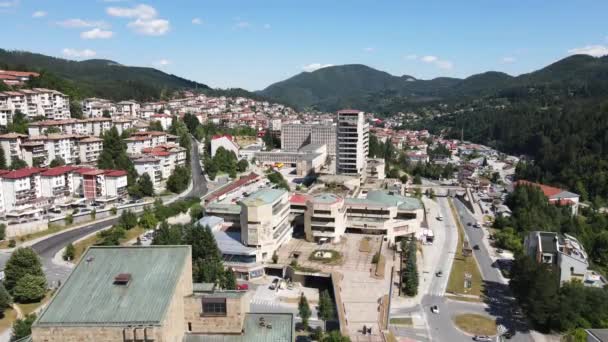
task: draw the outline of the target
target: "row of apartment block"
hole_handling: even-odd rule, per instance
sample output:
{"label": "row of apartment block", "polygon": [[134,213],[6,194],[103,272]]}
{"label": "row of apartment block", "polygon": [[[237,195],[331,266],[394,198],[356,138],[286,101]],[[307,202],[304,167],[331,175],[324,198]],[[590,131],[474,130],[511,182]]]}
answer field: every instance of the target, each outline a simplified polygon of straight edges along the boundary
{"label": "row of apartment block", "polygon": [[160,189],[162,181],[167,179],[173,172],[176,167],[186,165],[186,157],[187,159],[186,149],[174,143],[168,143],[164,144],[156,144],[155,146],[142,148],[138,154],[131,154],[130,157],[134,164],[136,170],[139,175],[148,174],[156,189]]}
{"label": "row of apartment block", "polygon": [[12,171],[0,170],[0,214],[19,216],[28,211],[47,208],[65,203],[72,197],[84,197],[85,199],[105,202],[115,200],[127,194],[127,172],[122,170],[102,170],[91,168],[72,166],[62,166],[53,168],[26,168]]}
{"label": "row of apartment block", "polygon": [[100,136],[105,132],[115,126],[119,134],[127,130],[135,127],[135,120],[123,119],[99,118],[92,118],[88,119],[78,119],[48,120],[31,122],[28,127],[28,135],[36,135],[45,134],[50,128],[59,129],[63,134],[69,134]]}
{"label": "row of apartment block", "polygon": [[54,134],[31,136],[15,133],[0,134],[0,148],[4,149],[4,155],[8,166],[14,157],[23,160],[30,166],[35,166],[44,167],[49,165],[51,161],[57,158],[61,158],[67,164],[80,164],[78,163],[90,164],[96,162],[103,148],[103,140],[97,137],[65,134]]}
{"label": "row of apartment block", "polygon": [[66,119],[70,118],[70,104],[68,96],[58,91],[40,88],[24,89],[17,91],[10,91],[0,92],[0,126],[6,126],[11,121],[14,114],[18,111],[24,114],[29,118],[42,117],[55,120]]}

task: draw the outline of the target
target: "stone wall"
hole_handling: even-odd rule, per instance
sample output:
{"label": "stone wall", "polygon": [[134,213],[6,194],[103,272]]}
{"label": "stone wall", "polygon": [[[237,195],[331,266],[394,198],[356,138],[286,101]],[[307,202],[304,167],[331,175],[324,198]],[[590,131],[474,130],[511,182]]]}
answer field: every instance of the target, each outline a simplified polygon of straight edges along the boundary
{"label": "stone wall", "polygon": [[184,312],[186,325],[191,324],[192,329],[192,333],[241,333],[245,316],[248,309],[248,304],[249,300],[246,296],[239,298],[226,298],[227,315],[219,317],[201,316],[202,310],[202,296],[195,294],[184,299],[185,314]]}

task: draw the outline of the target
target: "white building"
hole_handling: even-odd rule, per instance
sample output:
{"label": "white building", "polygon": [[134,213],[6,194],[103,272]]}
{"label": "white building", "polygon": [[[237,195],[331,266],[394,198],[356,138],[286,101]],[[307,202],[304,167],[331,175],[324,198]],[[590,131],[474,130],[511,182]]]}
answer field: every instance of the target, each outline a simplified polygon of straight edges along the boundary
{"label": "white building", "polygon": [[163,176],[162,168],[160,159],[152,156],[143,156],[132,160],[138,175],[148,174],[153,184],[155,189],[160,189]]}
{"label": "white building", "polygon": [[125,139],[127,146],[127,152],[133,154],[140,154],[144,148],[153,148],[157,146],[162,145],[167,143],[167,134],[163,132],[151,131],[145,131],[143,132],[136,132],[132,134],[129,138]]}
{"label": "white building", "polygon": [[100,155],[103,150],[103,139],[96,137],[91,136],[86,138],[78,140],[78,157],[81,163],[96,163]]}
{"label": "white building", "polygon": [[16,133],[8,133],[0,135],[0,146],[3,150],[6,161],[6,166],[10,166],[12,158],[24,159],[21,151],[21,146],[27,137],[27,135]]}
{"label": "white building", "polygon": [[43,117],[54,120],[66,119],[70,117],[69,101],[69,97],[57,91],[41,88],[36,88],[32,89],[25,89],[18,91],[14,91],[0,92],[0,125],[6,126],[11,121],[14,114],[19,111],[29,118],[39,117]]}
{"label": "white building", "polygon": [[222,147],[228,151],[233,151],[235,155],[238,159],[239,153],[239,147],[234,140],[232,136],[228,134],[222,135],[216,135],[212,137],[211,142],[211,156],[214,157],[220,147]]}
{"label": "white building", "polygon": [[342,110],[338,112],[337,135],[336,146],[337,144],[337,157],[336,170],[338,174],[357,176],[363,175],[366,168],[366,160],[369,150],[369,126],[366,122],[364,112],[353,110]]}
{"label": "white building", "polygon": [[43,169],[35,168],[26,168],[8,172],[4,170],[0,172],[0,177],[2,193],[2,200],[0,204],[0,212],[9,213],[13,211],[22,211],[34,208],[34,202],[41,197],[41,183],[40,174]]}
{"label": "white building", "polygon": [[159,121],[162,127],[165,131],[169,129],[172,123],[172,116],[167,114],[155,114],[150,117],[150,121]]}

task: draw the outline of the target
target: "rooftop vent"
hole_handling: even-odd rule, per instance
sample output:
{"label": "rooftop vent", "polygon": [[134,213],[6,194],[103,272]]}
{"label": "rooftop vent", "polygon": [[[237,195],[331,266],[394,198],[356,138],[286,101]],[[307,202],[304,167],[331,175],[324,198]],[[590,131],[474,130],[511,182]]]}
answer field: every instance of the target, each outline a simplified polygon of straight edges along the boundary
{"label": "rooftop vent", "polygon": [[131,279],[131,274],[129,273],[121,273],[115,276],[113,284],[115,285],[126,286],[128,285]]}

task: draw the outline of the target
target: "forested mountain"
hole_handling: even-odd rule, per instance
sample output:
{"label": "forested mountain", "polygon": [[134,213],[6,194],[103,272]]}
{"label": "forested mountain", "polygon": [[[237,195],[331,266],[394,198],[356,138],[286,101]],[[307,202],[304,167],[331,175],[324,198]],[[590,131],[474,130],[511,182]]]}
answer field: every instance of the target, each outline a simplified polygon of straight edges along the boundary
{"label": "forested mountain", "polygon": [[352,107],[389,115],[395,112],[408,110],[433,101],[456,101],[464,98],[473,100],[481,97],[501,94],[506,95],[533,87],[538,87],[566,89],[573,87],[583,91],[586,86],[588,91],[594,91],[596,85],[608,79],[608,59],[604,58],[596,58],[584,55],[574,55],[566,58],[537,71],[515,77],[499,72],[486,72],[463,79],[441,77],[430,80],[419,80],[407,75],[399,77],[362,65],[347,65],[327,67],[311,72],[304,72],[286,80],[271,85],[258,93],[273,99],[290,104],[300,109],[307,108],[330,111],[345,107]]}
{"label": "forested mountain", "polygon": [[20,51],[11,51],[0,49],[0,69],[38,71],[42,73],[41,79],[35,81],[35,86],[46,87],[62,91],[76,99],[93,96],[115,100],[123,100],[132,99],[140,101],[155,100],[168,97],[177,90],[191,89],[218,96],[243,96],[253,98],[259,98],[259,96],[242,89],[212,89],[207,85],[188,80],[153,68],[126,66],[110,60],[96,59],[81,61],[75,61],[52,57],[35,53]]}

